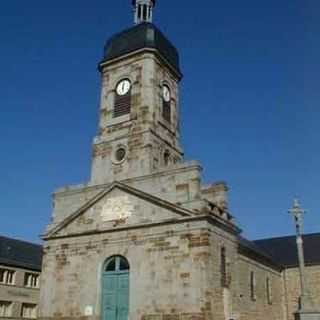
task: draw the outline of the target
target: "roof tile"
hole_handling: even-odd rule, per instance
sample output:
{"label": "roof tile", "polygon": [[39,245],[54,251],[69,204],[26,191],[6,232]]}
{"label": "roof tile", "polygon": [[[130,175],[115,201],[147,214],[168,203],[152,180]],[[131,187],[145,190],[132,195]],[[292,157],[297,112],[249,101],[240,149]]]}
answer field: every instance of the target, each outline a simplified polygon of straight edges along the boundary
{"label": "roof tile", "polygon": [[43,251],[41,245],[31,243],[2,236],[0,236],[0,263],[5,265],[19,267],[39,271],[41,271],[42,259]]}

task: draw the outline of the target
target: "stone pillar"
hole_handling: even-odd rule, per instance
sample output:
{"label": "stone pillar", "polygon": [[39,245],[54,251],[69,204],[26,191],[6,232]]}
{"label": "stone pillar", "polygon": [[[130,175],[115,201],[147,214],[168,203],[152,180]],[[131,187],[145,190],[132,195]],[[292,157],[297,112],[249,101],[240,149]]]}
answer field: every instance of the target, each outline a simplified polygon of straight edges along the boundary
{"label": "stone pillar", "polygon": [[300,283],[301,289],[300,302],[299,309],[295,315],[296,320],[320,320],[320,308],[316,309],[313,302],[311,294],[310,294],[306,279],[305,266],[304,252],[303,243],[303,214],[306,212],[300,206],[299,201],[296,199],[293,206],[289,211],[294,217],[296,229],[296,238],[298,254],[300,275]]}

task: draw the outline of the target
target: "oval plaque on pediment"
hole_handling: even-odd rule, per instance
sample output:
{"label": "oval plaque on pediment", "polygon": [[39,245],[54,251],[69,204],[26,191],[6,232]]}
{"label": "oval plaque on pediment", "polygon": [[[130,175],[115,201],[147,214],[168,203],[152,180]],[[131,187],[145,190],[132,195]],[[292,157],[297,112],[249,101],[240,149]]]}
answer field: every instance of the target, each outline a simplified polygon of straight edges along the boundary
{"label": "oval plaque on pediment", "polygon": [[101,217],[103,222],[115,221],[120,220],[125,220],[131,216],[133,212],[134,207],[130,201],[128,196],[119,196],[117,197],[109,198],[103,206],[102,208]]}

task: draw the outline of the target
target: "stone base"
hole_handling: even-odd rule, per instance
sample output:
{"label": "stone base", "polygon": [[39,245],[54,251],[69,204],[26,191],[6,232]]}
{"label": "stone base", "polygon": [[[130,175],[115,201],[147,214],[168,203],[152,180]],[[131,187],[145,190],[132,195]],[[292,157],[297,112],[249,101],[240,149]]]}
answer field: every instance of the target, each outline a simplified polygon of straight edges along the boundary
{"label": "stone base", "polygon": [[311,312],[301,311],[295,314],[295,320],[320,320],[320,310],[318,313],[317,311]]}

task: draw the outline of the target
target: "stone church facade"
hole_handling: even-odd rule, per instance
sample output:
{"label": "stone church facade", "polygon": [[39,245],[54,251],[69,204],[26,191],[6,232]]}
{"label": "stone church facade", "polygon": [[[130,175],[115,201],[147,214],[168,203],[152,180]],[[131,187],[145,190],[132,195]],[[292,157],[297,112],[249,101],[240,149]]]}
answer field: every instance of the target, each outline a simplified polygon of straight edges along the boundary
{"label": "stone church facade", "polygon": [[[99,129],[93,143],[91,179],[87,184],[62,188],[54,193],[54,210],[51,223],[43,236],[45,240],[39,310],[39,318],[50,320],[74,319],[103,320],[229,320],[233,319],[258,320],[291,320],[297,307],[297,295],[288,310],[288,288],[296,284],[296,275],[286,271],[284,266],[255,244],[242,238],[241,233],[228,209],[227,186],[220,182],[203,185],[201,178],[202,167],[197,161],[185,162],[180,141],[179,123],[180,119],[179,83],[182,78],[177,50],[161,32],[151,22],[154,0],[138,0],[134,2],[136,26],[115,35],[107,42],[103,59],[99,66],[102,82],[99,124]],[[319,268],[315,267],[316,288],[320,288]]]}

